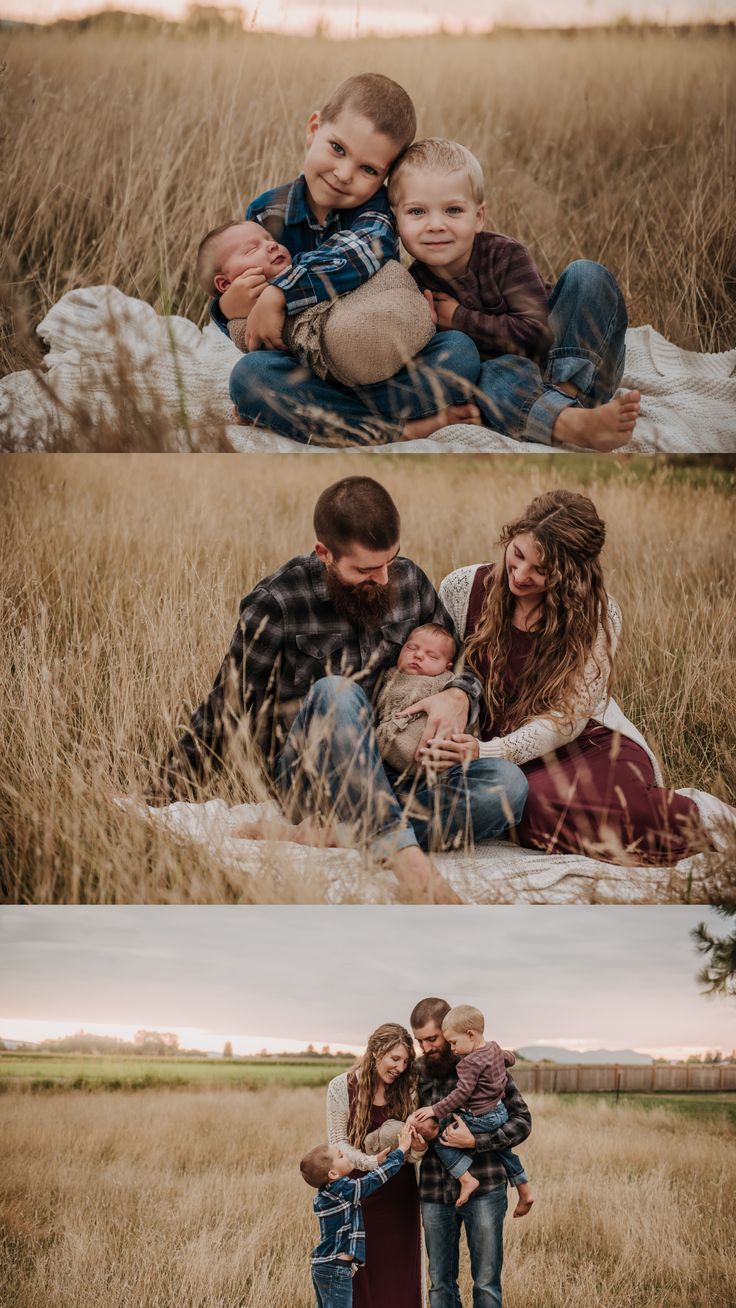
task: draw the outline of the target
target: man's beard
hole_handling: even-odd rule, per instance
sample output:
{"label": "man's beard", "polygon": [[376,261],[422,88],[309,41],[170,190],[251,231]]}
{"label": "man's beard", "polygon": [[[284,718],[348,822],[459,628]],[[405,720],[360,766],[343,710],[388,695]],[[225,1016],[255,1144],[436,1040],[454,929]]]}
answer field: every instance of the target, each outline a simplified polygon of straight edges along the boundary
{"label": "man's beard", "polygon": [[443,1080],[447,1074],[455,1069],[457,1062],[457,1057],[453,1054],[449,1044],[443,1050],[432,1054],[425,1054],[424,1057],[426,1068],[431,1074],[439,1080]]}
{"label": "man's beard", "polygon": [[385,586],[371,581],[362,582],[355,586],[348,585],[340,579],[332,565],[326,565],[326,583],[330,597],[338,614],[356,626],[369,626],[380,622],[390,611],[394,602],[394,589],[390,580]]}

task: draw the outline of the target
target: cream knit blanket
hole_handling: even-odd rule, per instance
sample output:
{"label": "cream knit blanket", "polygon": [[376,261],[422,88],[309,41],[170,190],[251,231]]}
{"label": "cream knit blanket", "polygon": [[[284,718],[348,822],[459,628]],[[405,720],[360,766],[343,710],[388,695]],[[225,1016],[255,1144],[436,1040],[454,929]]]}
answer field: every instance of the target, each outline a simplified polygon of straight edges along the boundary
{"label": "cream knit blanket", "polygon": [[[187,318],[158,316],[150,305],[122,294],[114,287],[101,286],[71,291],[50,309],[36,331],[49,346],[42,372],[22,371],[0,380],[0,443],[5,450],[40,451],[49,448],[57,435],[74,443],[74,407],[81,400],[91,413],[111,417],[116,413],[111,381],[124,351],[127,375],[138,390],[140,406],[181,415],[182,449],[190,448],[186,433],[214,413],[226,424],[231,416],[227,378],[240,353],[230,340],[211,323],[202,331]],[[625,448],[628,452],[736,452],[736,349],[718,354],[698,354],[678,349],[648,326],[628,330],[624,386],[642,390],[642,414],[634,438]],[[434,451],[538,453],[547,447],[517,441],[481,428],[457,424],[425,440],[378,447],[381,452],[421,453]],[[234,449],[241,452],[308,451],[310,447],[260,429],[229,424],[226,433]]]}

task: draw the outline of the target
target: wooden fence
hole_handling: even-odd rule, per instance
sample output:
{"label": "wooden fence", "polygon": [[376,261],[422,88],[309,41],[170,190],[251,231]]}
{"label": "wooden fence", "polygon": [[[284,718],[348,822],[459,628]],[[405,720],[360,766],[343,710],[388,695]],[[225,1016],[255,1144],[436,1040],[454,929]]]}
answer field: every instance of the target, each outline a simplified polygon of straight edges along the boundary
{"label": "wooden fence", "polygon": [[573,1093],[618,1092],[647,1092],[652,1093],[701,1091],[736,1091],[736,1064],[688,1064],[616,1065],[594,1064],[545,1064],[529,1065],[519,1064],[512,1069],[512,1075],[521,1092]]}

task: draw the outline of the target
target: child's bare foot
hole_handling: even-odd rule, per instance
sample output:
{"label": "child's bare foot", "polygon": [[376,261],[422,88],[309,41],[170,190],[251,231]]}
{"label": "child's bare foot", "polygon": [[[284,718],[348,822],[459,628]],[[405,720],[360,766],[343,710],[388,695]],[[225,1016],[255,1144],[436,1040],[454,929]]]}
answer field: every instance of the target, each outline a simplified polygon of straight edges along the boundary
{"label": "child's bare foot", "polygon": [[399,886],[400,903],[438,904],[459,904],[463,902],[442,876],[436,871],[431,862],[417,845],[406,847],[395,854],[389,865],[396,876]]}
{"label": "child's bare foot", "polygon": [[518,1186],[517,1192],[518,1194],[518,1201],[513,1214],[514,1218],[521,1217],[527,1214],[530,1210],[534,1202],[534,1200],[528,1183],[523,1183]]}
{"label": "child's bare foot", "polygon": [[633,432],[640,411],[641,393],[634,390],[615,397],[606,404],[590,409],[573,406],[568,406],[560,412],[553,428],[554,441],[602,452],[610,452],[627,443]]}
{"label": "child's bare foot", "polygon": [[400,439],[406,441],[428,437],[444,427],[457,423],[464,423],[472,425],[481,425],[480,411],[476,405],[468,403],[448,406],[434,414],[423,418],[412,420],[406,422]]}
{"label": "child's bare foot", "polygon": [[460,1193],[455,1206],[460,1207],[467,1203],[470,1196],[479,1186],[480,1182],[469,1173],[471,1172],[465,1172],[459,1179],[460,1189]]}

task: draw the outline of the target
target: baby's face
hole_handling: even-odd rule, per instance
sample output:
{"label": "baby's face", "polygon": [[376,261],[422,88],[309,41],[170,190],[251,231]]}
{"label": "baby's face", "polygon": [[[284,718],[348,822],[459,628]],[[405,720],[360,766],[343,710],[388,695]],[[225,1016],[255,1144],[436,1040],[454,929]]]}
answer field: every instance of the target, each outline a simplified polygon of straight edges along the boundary
{"label": "baby's face", "polygon": [[288,250],[273,239],[261,225],[255,222],[243,222],[225,231],[218,240],[217,256],[218,270],[213,283],[220,294],[225,291],[238,276],[249,270],[259,271],[268,281],[290,266],[292,260]]}
{"label": "baby's face", "polygon": [[428,629],[418,628],[410,636],[401,649],[397,665],[399,671],[411,675],[438,675],[452,667],[454,649],[449,634],[441,634]]}
{"label": "baby's face", "polygon": [[408,168],[401,178],[395,205],[395,216],[402,243],[410,255],[430,267],[445,270],[450,276],[460,275],[464,272],[472,250],[475,234],[483,229],[485,206],[476,204],[472,197],[469,178],[463,172],[439,173],[428,169]]}

